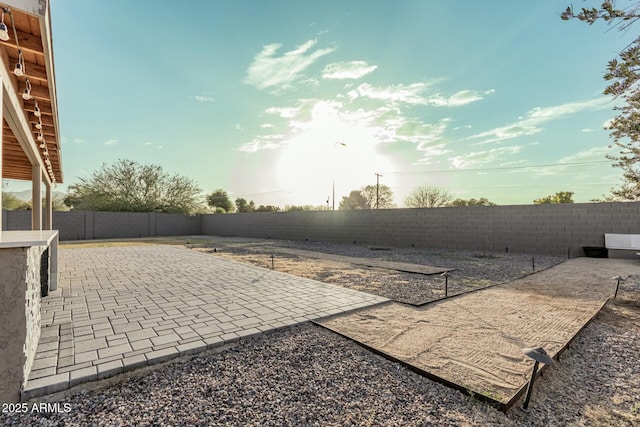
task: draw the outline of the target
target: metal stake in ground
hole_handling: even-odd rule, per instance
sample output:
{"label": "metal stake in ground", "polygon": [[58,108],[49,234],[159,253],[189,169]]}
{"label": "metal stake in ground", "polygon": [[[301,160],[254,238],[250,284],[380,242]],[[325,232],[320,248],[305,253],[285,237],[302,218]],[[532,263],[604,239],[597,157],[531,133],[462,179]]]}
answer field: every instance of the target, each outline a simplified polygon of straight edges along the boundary
{"label": "metal stake in ground", "polygon": [[532,269],[535,273],[535,258],[533,257],[531,258],[532,264]]}
{"label": "metal stake in ground", "polygon": [[524,354],[531,358],[535,361],[532,372],[532,374],[527,390],[525,401],[522,409],[526,411],[528,407],[532,392],[534,383],[536,376],[537,370],[539,363],[543,363],[549,365],[555,364],[555,362],[547,353],[541,346],[536,348],[526,348],[522,350]]}
{"label": "metal stake in ground", "polygon": [[445,297],[448,296],[448,278],[450,274],[447,270],[440,275],[445,277]]}
{"label": "metal stake in ground", "polygon": [[614,300],[617,296],[618,290],[620,282],[625,281],[625,280],[621,275],[620,277],[619,275],[612,278],[613,280],[617,280],[614,296]]}
{"label": "metal stake in ground", "polygon": [[272,269],[272,270],[276,269],[274,267],[274,258],[275,258],[274,254],[271,254],[270,259],[271,257]]}

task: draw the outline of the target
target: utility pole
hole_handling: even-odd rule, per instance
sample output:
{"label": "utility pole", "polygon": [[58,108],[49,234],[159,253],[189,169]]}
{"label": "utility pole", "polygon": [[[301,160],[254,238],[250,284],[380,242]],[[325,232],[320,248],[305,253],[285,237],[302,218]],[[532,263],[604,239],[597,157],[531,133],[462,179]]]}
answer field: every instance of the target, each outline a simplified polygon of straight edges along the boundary
{"label": "utility pole", "polygon": [[378,173],[375,173],[377,179],[376,192],[376,209],[379,209],[379,188],[380,190],[379,178],[383,176],[382,175]]}

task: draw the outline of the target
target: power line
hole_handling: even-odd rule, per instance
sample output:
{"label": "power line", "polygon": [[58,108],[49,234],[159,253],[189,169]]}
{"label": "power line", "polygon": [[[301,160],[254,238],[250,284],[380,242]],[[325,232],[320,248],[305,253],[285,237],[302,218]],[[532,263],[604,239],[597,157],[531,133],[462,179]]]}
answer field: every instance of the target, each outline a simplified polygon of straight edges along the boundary
{"label": "power line", "polygon": [[[447,186],[446,189],[456,189],[461,190],[472,189],[476,189],[480,190],[485,189],[497,189],[520,188],[539,188],[541,184],[533,184],[531,185],[498,185],[476,186]],[[586,184],[566,184],[572,187],[583,187],[606,186],[613,186],[620,183],[618,182],[594,182]],[[393,186],[394,189],[414,189],[414,186]]]}
{"label": "power line", "polygon": [[520,170],[542,168],[555,167],[578,166],[590,165],[595,164],[610,163],[609,159],[600,161],[566,163],[523,166],[504,167],[490,168],[468,169],[441,170],[425,171],[417,171],[413,172],[405,171],[386,171],[385,174],[406,175],[422,175],[438,173],[458,173],[479,172],[509,170]]}

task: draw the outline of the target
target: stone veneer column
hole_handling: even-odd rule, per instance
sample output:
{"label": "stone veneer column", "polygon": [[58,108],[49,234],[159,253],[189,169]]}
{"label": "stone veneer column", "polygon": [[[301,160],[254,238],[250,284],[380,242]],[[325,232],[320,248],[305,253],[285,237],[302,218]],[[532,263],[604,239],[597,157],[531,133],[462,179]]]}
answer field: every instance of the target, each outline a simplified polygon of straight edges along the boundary
{"label": "stone veneer column", "polygon": [[0,248],[0,403],[19,402],[21,389],[25,386],[32,366],[40,336],[41,321],[40,316],[41,289],[40,278],[40,258],[45,248],[41,246],[34,247]]}
{"label": "stone veneer column", "polygon": [[41,192],[42,174],[42,168],[37,164],[32,166],[32,230],[42,230],[42,196]]}

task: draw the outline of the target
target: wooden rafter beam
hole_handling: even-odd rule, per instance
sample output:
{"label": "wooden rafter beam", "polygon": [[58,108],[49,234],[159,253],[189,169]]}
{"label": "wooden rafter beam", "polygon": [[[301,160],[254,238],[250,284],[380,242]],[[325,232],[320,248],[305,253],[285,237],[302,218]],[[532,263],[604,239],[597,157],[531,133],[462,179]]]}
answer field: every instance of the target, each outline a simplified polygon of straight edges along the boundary
{"label": "wooden rafter beam", "polygon": [[25,75],[31,80],[38,80],[43,82],[47,82],[47,78],[46,69],[43,67],[34,63],[29,62],[25,61]]}
{"label": "wooden rafter beam", "polygon": [[29,114],[29,121],[34,125],[40,121],[45,126],[54,126],[54,122],[52,116],[48,115],[43,115],[39,118],[32,114]]}
{"label": "wooden rafter beam", "polygon": [[[32,84],[30,93],[32,97],[36,99],[40,102],[41,100],[46,101],[50,101],[50,95],[48,89],[41,86]],[[22,81],[19,85],[19,93],[21,97],[26,87],[26,83]]]}
{"label": "wooden rafter beam", "polygon": [[[40,110],[42,115],[52,116],[51,104],[47,101],[43,100],[42,101],[38,100],[38,106]],[[35,101],[31,100],[27,101],[25,99],[24,103],[24,110],[34,114],[35,108]]]}
{"label": "wooden rafter beam", "polygon": [[[44,50],[42,44],[41,39],[33,35],[21,31],[17,31],[17,36],[19,41],[20,47],[24,52],[29,52],[41,55],[44,55]],[[0,44],[16,49],[18,49],[13,32],[9,24],[9,40],[5,41],[0,40]]]}
{"label": "wooden rafter beam", "polygon": [[[46,68],[30,61],[24,60],[24,66],[25,76],[32,80],[37,80],[43,82],[48,82],[48,76],[47,78]],[[18,62],[18,55],[12,56],[7,54],[8,64],[9,70],[13,73],[15,67]]]}

